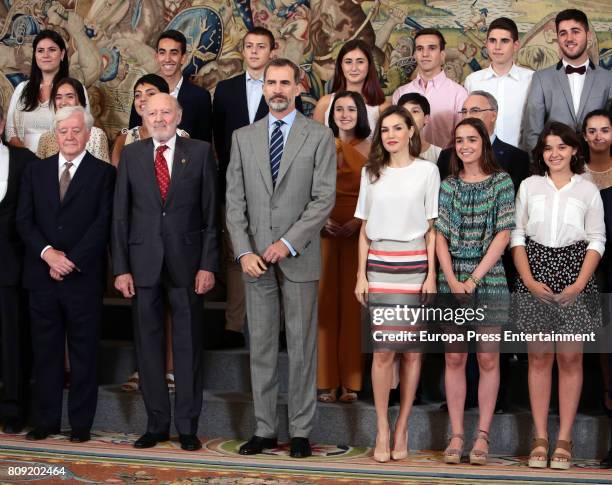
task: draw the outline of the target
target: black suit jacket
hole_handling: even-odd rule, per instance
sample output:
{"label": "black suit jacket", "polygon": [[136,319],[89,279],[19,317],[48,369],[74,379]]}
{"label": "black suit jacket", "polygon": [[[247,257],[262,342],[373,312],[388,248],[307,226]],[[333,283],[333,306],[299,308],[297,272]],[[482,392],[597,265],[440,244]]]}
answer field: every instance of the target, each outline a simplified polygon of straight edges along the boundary
{"label": "black suit jacket", "polygon": [[[521,182],[529,176],[530,168],[530,162],[529,155],[524,151],[509,144],[502,141],[496,136],[492,146],[497,161],[501,166],[512,178],[515,191],[517,194]],[[438,159],[438,166],[442,180],[450,174],[450,158],[452,151],[452,147],[442,150]]]}
{"label": "black suit jacket", "polygon": [[15,219],[16,215],[19,191],[23,172],[27,164],[38,159],[29,149],[8,146],[9,154],[9,161],[8,184],[6,194],[0,203],[0,269],[0,286],[15,286],[19,285],[21,278],[23,251],[23,245],[17,231]]}
{"label": "black suit jacket", "polygon": [[[59,284],[82,291],[100,292],[104,290],[106,275],[107,244],[109,237],[113,192],[116,172],[114,167],[87,152],[76,172],[61,204],[59,198],[59,178],[58,155],[28,164],[23,175],[17,213],[17,229],[26,246],[23,278],[24,286],[29,289],[50,289]],[[48,266],[40,256],[41,251],[48,245],[63,252],[79,268],[64,278],[64,282],[57,282],[50,277]]]}
{"label": "black suit jacket", "polygon": [[[210,93],[206,90],[192,83],[184,77],[177,99],[182,109],[182,117],[181,122],[178,127],[186,131],[192,139],[196,139],[206,141],[212,144],[212,106]],[[142,119],[137,113],[133,103],[132,105],[129,124],[130,128],[142,125]]]}
{"label": "black suit jacket", "polygon": [[604,292],[609,292],[612,287],[612,271],[611,260],[612,262],[610,251],[612,251],[612,187],[600,191],[603,203],[606,232],[606,248],[601,262],[601,266],[604,272],[606,288],[600,290]]}
{"label": "black suit jacket", "polygon": [[197,270],[218,271],[218,261],[216,214],[217,210],[216,189],[217,176],[215,160],[209,143],[177,136],[169,190],[166,201],[162,203],[154,167],[154,145],[151,138],[127,145],[122,151],[114,199],[112,238],[113,271],[115,275],[131,273],[137,287],[149,287],[159,283],[164,264],[174,285],[178,287],[193,287]]}
{"label": "black suit jacket", "polygon": [[[226,172],[230,158],[232,134],[235,130],[250,124],[246,88],[246,74],[244,73],[217,83],[213,104],[213,120],[214,128],[213,133],[216,153],[219,161],[219,178],[220,196],[224,198],[226,183]],[[258,121],[268,115],[269,109],[264,97],[262,95],[254,121]],[[296,109],[302,113],[303,108],[299,95],[296,99]]]}

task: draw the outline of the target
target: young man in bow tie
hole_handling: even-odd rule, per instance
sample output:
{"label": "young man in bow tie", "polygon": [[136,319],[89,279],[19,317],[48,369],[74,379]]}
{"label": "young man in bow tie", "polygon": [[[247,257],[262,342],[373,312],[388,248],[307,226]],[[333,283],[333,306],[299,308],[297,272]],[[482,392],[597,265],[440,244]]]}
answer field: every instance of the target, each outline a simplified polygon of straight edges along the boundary
{"label": "young man in bow tie", "polygon": [[588,47],[593,35],[589,29],[588,20],[584,12],[576,9],[570,9],[560,12],[555,19],[558,44],[563,58],[555,65],[534,74],[523,118],[522,148],[529,151],[535,146],[537,139],[547,121],[558,121],[575,128],[576,132],[580,133],[583,120],[587,113],[597,109],[604,109],[612,97],[612,72],[595,65],[588,57]]}

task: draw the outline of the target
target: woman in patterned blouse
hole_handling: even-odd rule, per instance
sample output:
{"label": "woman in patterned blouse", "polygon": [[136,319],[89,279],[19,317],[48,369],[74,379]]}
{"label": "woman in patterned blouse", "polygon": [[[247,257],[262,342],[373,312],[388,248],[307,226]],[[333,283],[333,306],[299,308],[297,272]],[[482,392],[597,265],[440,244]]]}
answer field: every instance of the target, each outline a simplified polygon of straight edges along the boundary
{"label": "woman in patterned blouse", "polygon": [[[87,104],[84,87],[79,81],[73,78],[68,77],[60,80],[53,86],[50,98],[54,112],[66,106],[75,106],[79,105],[85,108]],[[100,128],[94,126],[91,130],[89,139],[85,149],[95,157],[104,161],[110,164],[109,147],[108,140],[104,131]],[[40,136],[36,153],[39,158],[46,158],[59,153],[59,148],[54,131],[49,131]]]}
{"label": "woman in patterned blouse", "polygon": [[[451,175],[443,181],[440,188],[439,215],[435,226],[437,231],[436,252],[439,262],[438,293],[474,294],[481,308],[485,300],[503,301],[509,293],[501,257],[510,239],[510,232],[514,227],[514,192],[512,180],[495,161],[489,137],[484,124],[475,118],[466,118],[455,127],[453,151],[451,158]],[[494,411],[499,385],[499,356],[497,343],[490,343],[478,345],[477,358],[480,372],[479,389],[479,424],[473,448],[470,454],[470,464],[486,464],[488,452],[489,431]],[[447,347],[445,358],[445,386],[452,434],[444,456],[445,463],[460,463],[464,444],[464,406],[466,394],[466,382],[465,369],[468,349]]]}

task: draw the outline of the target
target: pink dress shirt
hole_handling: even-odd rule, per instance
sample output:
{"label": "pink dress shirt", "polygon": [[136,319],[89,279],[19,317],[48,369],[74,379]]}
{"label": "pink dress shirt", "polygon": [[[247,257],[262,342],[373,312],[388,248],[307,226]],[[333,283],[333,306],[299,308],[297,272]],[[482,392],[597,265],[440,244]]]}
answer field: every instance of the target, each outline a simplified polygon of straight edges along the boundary
{"label": "pink dress shirt", "polygon": [[403,94],[415,92],[425,96],[429,102],[431,111],[429,124],[423,130],[423,136],[428,142],[446,149],[450,144],[454,127],[463,117],[458,113],[462,108],[468,94],[464,87],[448,78],[443,70],[429,82],[424,81],[419,74],[413,81],[396,89],[392,98],[393,104],[397,104],[398,100]]}

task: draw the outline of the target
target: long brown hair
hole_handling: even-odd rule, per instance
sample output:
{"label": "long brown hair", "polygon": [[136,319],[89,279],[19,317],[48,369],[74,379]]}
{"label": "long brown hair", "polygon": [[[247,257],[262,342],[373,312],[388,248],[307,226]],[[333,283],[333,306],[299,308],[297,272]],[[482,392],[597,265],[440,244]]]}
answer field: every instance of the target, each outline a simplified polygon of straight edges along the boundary
{"label": "long brown hair", "polygon": [[458,123],[454,129],[452,143],[452,151],[450,161],[450,175],[454,177],[458,177],[460,172],[464,167],[463,162],[457,154],[455,141],[458,128],[465,125],[473,127],[477,132],[482,142],[482,151],[480,163],[481,170],[486,174],[490,174],[504,171],[496,160],[491,144],[490,137],[484,124],[480,119],[474,118],[466,118]]}
{"label": "long brown hair", "polygon": [[371,106],[379,106],[385,102],[385,96],[380,84],[371,48],[366,42],[360,39],[354,39],[345,43],[340,50],[336,59],[335,69],[332,88],[332,92],[345,91],[347,85],[342,66],[343,58],[350,52],[354,50],[359,50],[364,53],[368,61],[368,70],[361,93],[365,99],[366,103]]}
{"label": "long brown hair", "polygon": [[388,117],[395,114],[402,117],[408,128],[414,128],[414,132],[409,142],[409,153],[414,158],[418,158],[421,151],[421,145],[418,127],[411,115],[403,106],[393,105],[385,109],[380,116],[376,125],[368,159],[365,166],[368,174],[372,183],[376,182],[379,178],[383,168],[389,164],[390,157],[389,153],[384,147],[381,138],[381,129],[383,120]]}

